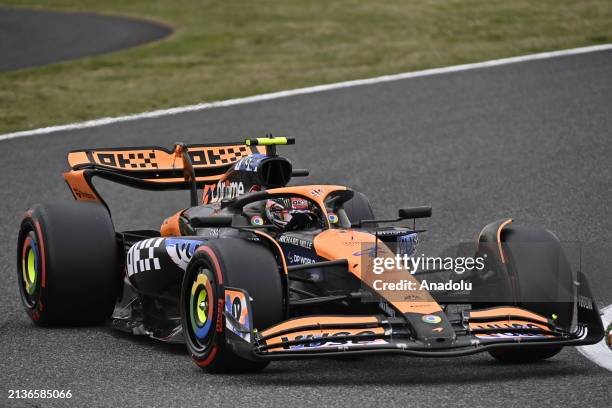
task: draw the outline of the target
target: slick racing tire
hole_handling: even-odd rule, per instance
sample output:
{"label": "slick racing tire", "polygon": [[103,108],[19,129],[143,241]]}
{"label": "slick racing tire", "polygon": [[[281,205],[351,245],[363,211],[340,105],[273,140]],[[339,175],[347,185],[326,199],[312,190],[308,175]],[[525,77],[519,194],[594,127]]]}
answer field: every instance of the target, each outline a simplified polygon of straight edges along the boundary
{"label": "slick racing tire", "polygon": [[[480,235],[480,254],[488,254],[487,268],[497,270],[486,285],[479,287],[478,282],[473,287],[478,296],[487,296],[487,302],[472,305],[474,309],[510,305],[515,305],[555,321],[555,324],[564,329],[570,330],[573,306],[573,275],[569,263],[558,239],[554,234],[545,229],[529,226],[510,224],[501,230],[500,236],[505,264],[501,264],[497,244],[489,245],[494,239],[487,231],[487,226]],[[498,360],[509,363],[523,363],[539,361],[552,357],[562,351],[562,346],[514,346],[491,349],[488,353]]]}
{"label": "slick racing tire", "polygon": [[101,204],[75,201],[40,205],[36,205],[27,211],[20,227],[17,246],[17,260],[18,284],[22,301],[28,314],[37,325],[46,326],[58,326],[92,325],[101,323],[111,315],[118,293],[120,279],[118,251],[114,228],[109,213]]}
{"label": "slick racing tire", "polygon": [[207,372],[220,373],[230,372],[239,373],[260,371],[267,366],[268,362],[254,361],[241,357],[235,353],[231,345],[226,342],[226,327],[224,313],[225,287],[241,289],[247,292],[251,300],[253,327],[259,330],[264,329],[282,321],[285,317],[284,304],[284,291],[278,266],[272,253],[260,244],[236,238],[223,238],[212,240],[197,249],[187,268],[181,290],[181,317],[187,348],[195,363]]}
{"label": "slick racing tire", "polygon": [[562,350],[563,346],[531,346],[529,347],[524,346],[520,347],[502,347],[489,350],[489,354],[497,360],[504,363],[515,364],[536,362],[550,358],[558,354]]}

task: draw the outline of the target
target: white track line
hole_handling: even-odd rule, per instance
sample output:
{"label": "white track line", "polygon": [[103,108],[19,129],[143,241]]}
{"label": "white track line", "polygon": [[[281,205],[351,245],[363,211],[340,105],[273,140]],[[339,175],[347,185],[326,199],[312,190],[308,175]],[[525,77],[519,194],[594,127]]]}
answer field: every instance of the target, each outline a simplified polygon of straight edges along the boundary
{"label": "white track line", "polygon": [[[612,372],[612,352],[606,342],[605,336],[600,342],[592,345],[577,347],[577,350],[586,357],[600,366]],[[600,310],[602,314],[602,321],[605,330],[609,326],[612,321],[612,304]],[[608,334],[606,331],[606,337]]]}
{"label": "white track line", "polygon": [[172,108],[116,117],[109,117],[81,122],[17,132],[0,135],[0,141],[36,135],[102,126],[117,123],[160,117],[215,108],[232,106],[320,92],[357,86],[367,85],[413,78],[444,74],[516,63],[560,57],[608,50],[612,50],[612,44],[599,45],[513,57],[474,63],[409,72],[364,79],[341,82],[296,89],[258,95],[253,96]]}

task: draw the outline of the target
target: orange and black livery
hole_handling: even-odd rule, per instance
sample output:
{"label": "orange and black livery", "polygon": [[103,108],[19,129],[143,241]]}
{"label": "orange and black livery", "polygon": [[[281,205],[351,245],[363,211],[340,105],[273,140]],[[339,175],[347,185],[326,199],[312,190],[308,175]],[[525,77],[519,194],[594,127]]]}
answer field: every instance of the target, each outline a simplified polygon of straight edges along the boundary
{"label": "orange and black livery", "polygon": [[[419,258],[419,244],[426,231],[416,227],[433,214],[430,206],[399,208],[396,218],[376,218],[367,196],[343,185],[295,184],[296,179],[308,176],[308,170],[294,169],[290,160],[277,154],[279,146],[295,144],[292,138],[267,136],[233,143],[193,144],[176,143],[171,149],[155,146],[87,149],[68,152],[69,170],[63,175],[75,201],[33,205],[24,215],[18,238],[17,265],[20,292],[26,312],[40,326],[109,324],[112,328],[169,342],[185,343],[195,363],[209,372],[260,371],[272,360],[383,354],[429,357],[449,357],[485,352],[502,361],[527,362],[553,357],[564,347],[598,343],[605,333],[586,278],[572,268],[556,236],[546,229],[518,224],[509,218],[486,224],[470,251],[480,267],[461,274],[462,289],[435,290],[422,284],[441,276],[454,276],[452,267],[407,269],[407,260]],[[112,221],[111,210],[93,184],[97,178],[151,191],[186,190],[190,201],[148,229],[117,231]]]}

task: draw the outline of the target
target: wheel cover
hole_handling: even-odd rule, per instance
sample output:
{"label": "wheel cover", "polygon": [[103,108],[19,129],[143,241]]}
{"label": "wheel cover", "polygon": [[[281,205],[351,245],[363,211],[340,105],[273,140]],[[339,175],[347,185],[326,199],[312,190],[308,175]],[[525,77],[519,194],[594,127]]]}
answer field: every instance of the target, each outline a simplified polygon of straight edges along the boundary
{"label": "wheel cover", "polygon": [[201,345],[205,345],[210,334],[213,320],[214,306],[214,294],[211,282],[204,270],[200,270],[193,283],[191,288],[190,301],[189,305],[190,309],[190,320],[192,329],[196,339]]}

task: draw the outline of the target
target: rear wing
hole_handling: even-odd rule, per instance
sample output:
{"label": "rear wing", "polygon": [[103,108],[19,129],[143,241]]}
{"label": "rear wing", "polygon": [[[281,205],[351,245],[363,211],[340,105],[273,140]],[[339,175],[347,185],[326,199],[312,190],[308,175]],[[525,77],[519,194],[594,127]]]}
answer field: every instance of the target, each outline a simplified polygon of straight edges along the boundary
{"label": "rear wing", "polygon": [[247,142],[184,145],[178,142],[172,150],[156,146],[88,149],[71,151],[68,155],[69,171],[63,174],[66,181],[76,200],[95,201],[106,205],[92,184],[92,178],[95,176],[135,188],[158,191],[169,190],[192,190],[192,199],[196,188],[201,188],[208,184],[216,183],[229,168],[241,159],[255,153],[266,153],[266,146]]}

